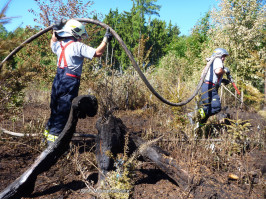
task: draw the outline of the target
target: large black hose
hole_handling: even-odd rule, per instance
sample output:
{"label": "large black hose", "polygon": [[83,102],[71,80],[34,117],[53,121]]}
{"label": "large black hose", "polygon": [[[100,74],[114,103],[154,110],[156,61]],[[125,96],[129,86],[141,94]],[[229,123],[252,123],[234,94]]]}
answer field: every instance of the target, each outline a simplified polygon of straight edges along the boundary
{"label": "large black hose", "polygon": [[[144,75],[140,69],[133,56],[126,46],[122,39],[120,37],[113,29],[104,23],[101,22],[97,20],[86,18],[77,18],[76,20],[80,21],[81,22],[90,23],[98,25],[106,29],[110,28],[110,31],[125,51],[131,61],[133,66],[138,73],[141,78],[152,93],[160,100],[164,103],[169,105],[172,106],[181,106],[185,105],[191,101],[197,94],[200,89],[201,85],[202,85],[208,70],[213,61],[216,57],[212,57],[212,58],[208,63],[202,76],[195,90],[191,96],[187,99],[183,101],[178,103],[174,103],[169,101],[165,99],[158,93],[155,90],[151,85]],[[43,34],[47,32],[52,29],[52,26],[48,27],[29,38],[11,52],[0,64],[0,70],[1,70],[3,63],[8,60],[8,59],[14,55],[27,44],[29,43]]]}

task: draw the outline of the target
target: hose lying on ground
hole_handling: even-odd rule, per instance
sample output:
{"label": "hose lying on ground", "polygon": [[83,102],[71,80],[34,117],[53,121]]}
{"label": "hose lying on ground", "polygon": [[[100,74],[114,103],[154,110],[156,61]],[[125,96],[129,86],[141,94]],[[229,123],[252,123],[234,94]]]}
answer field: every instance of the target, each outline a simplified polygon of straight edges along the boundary
{"label": "hose lying on ground", "polygon": [[[1,133],[2,132],[9,135],[20,137],[38,137],[42,136],[42,133],[20,133],[9,131],[5,129],[0,127],[0,135]],[[73,136],[77,138],[77,137],[86,138],[95,138],[96,136],[92,134],[86,134],[78,133],[74,133]]]}
{"label": "hose lying on ground", "polygon": [[[191,96],[187,99],[183,101],[178,103],[174,103],[167,100],[163,98],[160,94],[156,92],[140,69],[133,56],[123,41],[120,37],[113,29],[104,23],[101,22],[97,20],[86,18],[77,18],[76,20],[80,21],[81,22],[90,23],[98,25],[106,29],[110,28],[110,31],[114,37],[115,37],[126,53],[132,63],[133,66],[145,84],[149,89],[159,100],[168,105],[173,106],[181,106],[185,105],[191,101],[197,94],[200,89],[201,85],[202,85],[208,70],[210,66],[216,57],[215,56],[208,62],[204,72],[195,90]],[[52,26],[50,26],[32,36],[26,40],[22,43],[9,54],[0,64],[0,71],[1,69],[3,64],[10,58],[14,55],[27,44],[34,40],[45,33],[52,29]]]}

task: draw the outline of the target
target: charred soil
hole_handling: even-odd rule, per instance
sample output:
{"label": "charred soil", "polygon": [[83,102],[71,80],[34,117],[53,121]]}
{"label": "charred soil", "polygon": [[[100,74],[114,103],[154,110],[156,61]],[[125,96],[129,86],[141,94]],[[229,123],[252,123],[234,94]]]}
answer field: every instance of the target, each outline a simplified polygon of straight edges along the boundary
{"label": "charred soil", "polygon": [[[244,150],[221,153],[223,151],[217,143],[221,139],[218,135],[207,137],[203,137],[196,141],[189,136],[196,133],[192,131],[187,133],[189,125],[181,130],[175,129],[169,129],[158,122],[158,118],[154,117],[152,112],[147,110],[153,108],[149,108],[145,110],[135,111],[116,111],[116,115],[121,119],[128,129],[129,132],[134,132],[147,139],[155,138],[161,135],[165,135],[164,139],[157,144],[170,153],[171,157],[177,160],[182,168],[187,171],[194,177],[191,186],[184,191],[172,180],[151,162],[144,162],[141,158],[134,170],[134,188],[131,193],[131,198],[151,198],[155,199],[184,198],[266,198],[265,184],[266,178],[266,154],[264,146],[265,138],[265,120],[255,113],[239,112],[237,117],[243,120],[250,120],[251,126],[248,134],[252,137],[256,134],[263,134],[259,138],[264,140],[252,145],[246,145]],[[48,171],[39,175],[35,184],[35,191],[28,198],[69,198],[67,199],[97,198],[97,189],[93,193],[92,189],[87,187],[85,183],[89,183],[96,189],[98,173],[95,163],[94,147],[91,144],[91,140],[80,139],[72,142],[71,149],[68,153],[61,157],[59,161]],[[44,148],[41,144],[42,138],[41,130],[38,137],[18,137],[9,135],[1,132],[0,149],[0,192],[4,189],[24,172],[34,161]],[[16,119],[8,117],[0,116],[1,127],[10,131],[28,133],[33,133],[33,131],[42,129],[49,115],[49,109],[48,105],[26,104],[21,113]],[[77,126],[76,132],[86,134],[98,134],[95,126],[96,120],[100,117],[99,115],[92,118],[80,119]],[[236,114],[234,110],[230,110],[231,118],[236,119]],[[219,130],[217,134],[230,134]],[[216,130],[213,125],[210,130]]]}

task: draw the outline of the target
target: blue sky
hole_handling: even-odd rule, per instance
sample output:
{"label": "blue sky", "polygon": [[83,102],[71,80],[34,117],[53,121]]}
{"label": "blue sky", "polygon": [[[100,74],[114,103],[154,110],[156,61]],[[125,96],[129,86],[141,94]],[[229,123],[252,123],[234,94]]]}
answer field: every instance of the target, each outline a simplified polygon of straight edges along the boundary
{"label": "blue sky", "polygon": [[[167,23],[171,22],[179,27],[182,35],[189,35],[191,30],[200,18],[204,16],[207,11],[218,5],[219,1],[217,0],[158,0],[157,4],[162,6],[159,13],[161,17],[155,17],[167,22]],[[32,25],[30,26],[38,25],[33,21],[34,15],[28,12],[29,9],[38,9],[36,2],[33,0],[12,0],[6,13],[7,17],[13,17],[17,16],[20,18],[14,18],[10,24],[5,25],[5,27],[8,31],[12,31],[20,26],[24,27],[27,25]],[[132,0],[92,0],[95,2],[91,8],[93,10],[104,15],[108,13],[111,7],[114,11],[117,7],[120,13],[124,11],[130,11],[132,4]],[[1,4],[0,9],[3,7],[8,0],[0,0]]]}

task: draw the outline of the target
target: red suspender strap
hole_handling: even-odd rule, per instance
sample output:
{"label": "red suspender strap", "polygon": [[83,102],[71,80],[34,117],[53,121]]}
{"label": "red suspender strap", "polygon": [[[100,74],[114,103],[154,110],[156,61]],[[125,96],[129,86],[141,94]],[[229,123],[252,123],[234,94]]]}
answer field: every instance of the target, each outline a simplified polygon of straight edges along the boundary
{"label": "red suspender strap", "polygon": [[211,82],[208,82],[208,81],[204,83],[209,84],[215,86],[215,84]]}
{"label": "red suspender strap", "polygon": [[[60,43],[61,49],[62,49],[59,59],[58,66],[59,68],[63,68],[68,66],[67,63],[65,55],[65,50],[67,46],[74,42],[75,41],[71,41],[69,42],[64,46],[63,46],[61,41]],[[61,63],[63,57],[64,61],[64,67],[61,67]]]}
{"label": "red suspender strap", "polygon": [[68,76],[70,76],[75,78],[80,79],[80,76],[77,76],[73,74],[67,73],[65,74]]}

